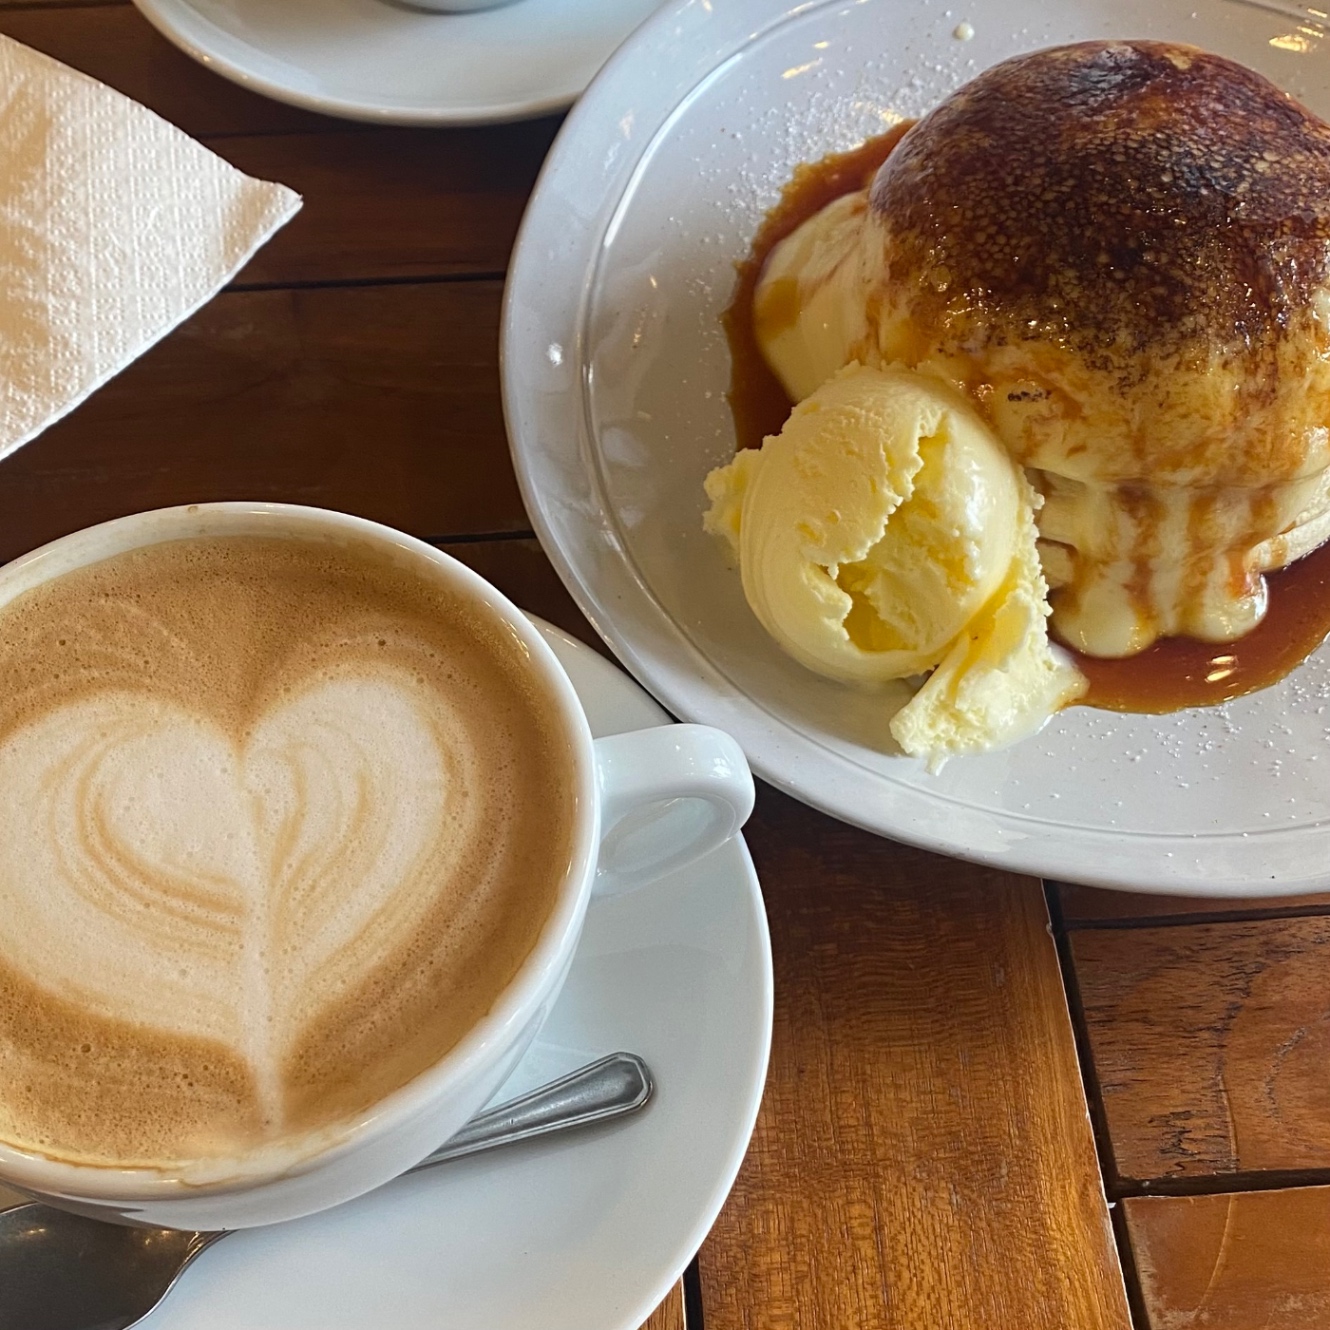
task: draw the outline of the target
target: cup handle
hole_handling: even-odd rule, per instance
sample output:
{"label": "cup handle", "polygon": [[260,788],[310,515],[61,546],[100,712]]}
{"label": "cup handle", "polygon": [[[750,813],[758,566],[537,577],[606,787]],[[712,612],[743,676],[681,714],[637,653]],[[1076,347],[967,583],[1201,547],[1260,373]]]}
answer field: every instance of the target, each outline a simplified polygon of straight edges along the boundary
{"label": "cup handle", "polygon": [[674,724],[605,737],[593,743],[600,797],[601,842],[593,895],[612,895],[644,885],[703,856],[736,834],[753,810],[755,790],[752,776],[739,744],[723,732],[703,725]]}

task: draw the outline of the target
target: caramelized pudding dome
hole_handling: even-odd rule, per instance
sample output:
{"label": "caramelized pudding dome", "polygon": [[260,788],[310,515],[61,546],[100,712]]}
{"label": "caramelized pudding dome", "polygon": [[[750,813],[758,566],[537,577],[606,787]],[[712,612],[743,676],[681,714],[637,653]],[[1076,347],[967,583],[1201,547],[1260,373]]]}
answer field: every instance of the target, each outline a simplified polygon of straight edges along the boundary
{"label": "caramelized pudding dome", "polygon": [[1330,128],[1256,72],[1189,47],[1142,41],[1082,43],[1016,57],[978,76],[907,132],[866,191],[837,200],[775,250],[757,292],[753,319],[763,351],[796,401],[849,361],[914,368],[964,389],[1045,500],[1037,519],[1056,632],[1087,655],[1128,656],[1169,634],[1229,642],[1251,629],[1266,612],[1264,573],[1321,545],[1330,526]]}

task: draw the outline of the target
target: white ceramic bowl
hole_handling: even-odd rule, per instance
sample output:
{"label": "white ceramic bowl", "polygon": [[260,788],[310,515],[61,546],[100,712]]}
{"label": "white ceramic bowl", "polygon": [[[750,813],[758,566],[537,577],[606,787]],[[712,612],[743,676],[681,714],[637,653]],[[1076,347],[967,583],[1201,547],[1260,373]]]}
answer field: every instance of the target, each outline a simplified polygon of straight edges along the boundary
{"label": "white ceramic bowl", "polygon": [[758,774],[834,816],[903,841],[1017,871],[1142,890],[1246,895],[1324,889],[1330,880],[1330,789],[1324,743],[1330,728],[1330,652],[1323,648],[1280,685],[1221,707],[1152,718],[1071,708],[1031,739],[999,753],[953,760],[938,777],[892,750],[883,701],[816,677],[782,654],[757,624],[717,543],[702,533],[703,476],[733,454],[734,436],[725,397],[731,364],[719,320],[758,223],[798,164],[850,146],[930,107],[981,69],[1019,51],[1091,37],[1152,37],[1191,41],[1254,66],[1323,114],[1330,112],[1330,69],[1322,20],[1301,7],[1190,0],[994,0],[973,9],[918,0],[672,2],[622,46],[573,111],[553,148],[524,221],[510,274],[503,330],[505,407],[516,468],[531,517],[564,582],[620,659],[675,715],[720,726],[738,737]]}

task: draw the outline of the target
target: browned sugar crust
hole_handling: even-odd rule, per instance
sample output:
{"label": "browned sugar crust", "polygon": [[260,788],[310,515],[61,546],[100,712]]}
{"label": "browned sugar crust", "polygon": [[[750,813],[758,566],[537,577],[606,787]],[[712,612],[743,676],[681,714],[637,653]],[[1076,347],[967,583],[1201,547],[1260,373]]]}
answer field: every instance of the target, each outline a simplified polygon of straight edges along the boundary
{"label": "browned sugar crust", "polygon": [[875,178],[870,201],[892,232],[891,279],[915,285],[915,315],[968,326],[976,341],[1053,341],[1081,354],[1096,369],[1122,368],[1147,346],[1156,354],[1194,344],[1261,357],[1326,278],[1330,229],[1330,128],[1257,72],[1191,47],[1146,41],[1083,42],[1019,56],[987,70],[935,109],[908,132]]}

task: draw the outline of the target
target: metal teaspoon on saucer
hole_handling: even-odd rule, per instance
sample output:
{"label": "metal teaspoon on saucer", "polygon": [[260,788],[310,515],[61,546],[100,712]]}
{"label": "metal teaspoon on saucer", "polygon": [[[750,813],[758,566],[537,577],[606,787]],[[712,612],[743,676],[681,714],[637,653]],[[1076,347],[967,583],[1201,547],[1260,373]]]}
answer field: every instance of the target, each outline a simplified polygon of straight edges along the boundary
{"label": "metal teaspoon on saucer", "polygon": [[[0,1330],[128,1330],[158,1304],[197,1255],[227,1234],[130,1227],[82,1217],[37,1202],[0,1212]],[[619,1052],[598,1060],[524,1096],[481,1113],[409,1173],[491,1148],[630,1114],[645,1106],[654,1088],[648,1067],[637,1055]]]}

